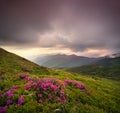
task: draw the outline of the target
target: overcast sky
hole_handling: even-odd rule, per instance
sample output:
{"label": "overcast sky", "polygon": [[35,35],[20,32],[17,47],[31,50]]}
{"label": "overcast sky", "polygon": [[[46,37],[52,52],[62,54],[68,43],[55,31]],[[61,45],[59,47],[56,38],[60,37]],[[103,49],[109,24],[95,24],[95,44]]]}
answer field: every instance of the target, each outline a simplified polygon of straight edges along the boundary
{"label": "overcast sky", "polygon": [[32,58],[30,57],[46,54],[55,54],[59,53],[80,55],[98,57],[96,56],[101,56],[112,53],[120,51],[120,0],[0,0],[0,46],[8,50],[25,57]]}

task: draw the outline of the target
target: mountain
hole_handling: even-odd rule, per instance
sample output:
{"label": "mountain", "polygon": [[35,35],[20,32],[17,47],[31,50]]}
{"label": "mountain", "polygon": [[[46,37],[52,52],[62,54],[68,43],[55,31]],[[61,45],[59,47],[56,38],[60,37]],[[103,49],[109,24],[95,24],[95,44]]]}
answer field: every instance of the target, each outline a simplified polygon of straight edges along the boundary
{"label": "mountain", "polygon": [[57,68],[61,68],[71,72],[73,72],[86,75],[97,76],[111,79],[120,80],[120,53],[115,53],[113,54],[107,55],[103,57],[93,58],[86,57],[73,55],[62,55],[60,54],[56,55],[52,55],[46,56],[39,58],[39,56],[36,60],[36,64],[37,63],[44,66],[48,67]]}
{"label": "mountain", "polygon": [[118,80],[120,80],[120,57],[111,57],[113,58],[109,57],[104,57],[106,58],[103,58],[95,62],[88,65],[81,66],[75,67],[68,69],[68,71],[73,72],[74,72],[86,75],[98,76],[102,77],[107,78]]}
{"label": "mountain", "polygon": [[79,66],[86,65],[95,61],[99,60],[101,58],[90,58],[81,56],[71,55],[66,55],[59,54],[55,55],[52,55],[41,57],[36,58],[35,61],[37,64],[48,67],[55,68],[67,68]]}
{"label": "mountain", "polygon": [[69,68],[81,66],[93,64],[101,64],[99,63],[106,65],[111,65],[108,63],[112,62],[113,57],[114,58],[118,58],[120,57],[120,53],[114,53],[116,54],[107,55],[103,57],[93,58],[86,57],[82,56],[70,55],[60,54],[54,55],[50,55],[41,57],[37,57],[34,61],[38,64],[44,66],[52,68]]}
{"label": "mountain", "polygon": [[97,77],[86,76],[82,76],[79,74],[72,73],[61,70],[53,69],[48,68],[40,66],[19,56],[9,52],[1,48],[0,49],[0,113],[55,113],[120,113],[119,105],[120,101],[120,82]]}

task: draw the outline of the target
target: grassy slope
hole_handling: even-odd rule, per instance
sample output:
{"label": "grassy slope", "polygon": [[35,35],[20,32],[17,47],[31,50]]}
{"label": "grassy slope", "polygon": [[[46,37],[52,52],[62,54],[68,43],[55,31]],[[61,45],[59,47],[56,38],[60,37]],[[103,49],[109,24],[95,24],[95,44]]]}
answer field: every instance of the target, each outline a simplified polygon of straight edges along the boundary
{"label": "grassy slope", "polygon": [[[22,94],[26,96],[25,103],[21,106],[15,109],[13,105],[10,106],[8,111],[6,112],[11,113],[11,112],[16,113],[30,113],[32,110],[32,113],[54,113],[54,110],[58,108],[62,110],[62,113],[111,113],[120,113],[119,105],[120,101],[120,83],[116,81],[109,80],[101,78],[95,77],[82,76],[77,74],[72,74],[68,72],[57,70],[44,68],[32,63],[33,62],[29,62],[22,58],[15,55],[2,50],[0,50],[0,89],[2,90],[7,87],[9,88],[10,87],[14,85],[20,85],[21,87],[21,88],[17,90],[17,95],[18,95]],[[88,94],[83,93],[78,89],[73,87],[69,87],[65,90],[69,98],[66,104],[62,105],[58,103],[43,103],[41,104],[36,102],[31,95],[24,89],[22,87],[25,83],[21,80],[19,80],[17,74],[22,72],[26,73],[30,73],[32,77],[37,78],[49,77],[53,77],[57,78],[61,80],[68,79],[70,79],[82,82],[82,83],[86,84],[87,89],[91,92],[91,96],[86,95]],[[80,103],[76,103],[76,98],[79,102]]]}
{"label": "grassy slope", "polygon": [[67,69],[67,71],[68,71],[77,73],[87,75],[97,76],[107,78],[116,80],[120,80],[120,66],[110,66],[96,65],[86,65],[88,66],[83,66]]}
{"label": "grassy slope", "polygon": [[49,74],[49,69],[38,65],[25,59],[25,58],[20,57],[14,54],[8,52],[0,48],[0,75],[4,75],[5,74],[9,75],[18,73],[19,72],[26,72],[32,74],[39,74],[37,75],[42,74]]}
{"label": "grassy slope", "polygon": [[89,75],[93,75],[102,77],[111,79],[120,80],[120,57],[116,58],[108,58],[102,59],[94,64],[82,66],[72,68],[68,69],[67,70],[71,72],[75,72],[80,74]]}

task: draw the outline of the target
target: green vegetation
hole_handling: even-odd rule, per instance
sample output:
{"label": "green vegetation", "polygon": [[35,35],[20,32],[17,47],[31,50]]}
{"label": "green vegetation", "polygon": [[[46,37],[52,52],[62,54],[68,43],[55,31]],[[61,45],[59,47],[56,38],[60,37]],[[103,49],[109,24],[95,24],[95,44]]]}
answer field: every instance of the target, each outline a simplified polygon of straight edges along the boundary
{"label": "green vegetation", "polygon": [[81,74],[86,75],[96,76],[105,78],[117,80],[120,80],[120,66],[119,65],[115,65],[115,64],[111,66],[97,65],[89,65],[72,68],[66,70],[72,72],[73,72]]}
{"label": "green vegetation", "polygon": [[[109,80],[104,78],[86,76],[82,76],[78,74],[68,72],[54,69],[51,69],[39,66],[31,62],[27,61],[27,60],[16,55],[5,51],[2,49],[0,49],[0,86],[1,94],[6,92],[6,88],[11,89],[11,87],[16,86],[20,86],[14,90],[14,94],[12,98],[13,98],[14,104],[10,104],[6,112],[9,113],[61,113],[120,113],[119,102],[120,104],[120,82],[118,81]],[[37,80],[41,78],[55,78],[63,83],[65,79],[76,81],[77,83],[81,82],[80,83],[84,84],[86,89],[87,89],[88,93],[82,92],[79,88],[72,85],[69,85],[64,87],[64,91],[66,96],[66,101],[65,103],[61,103],[55,100],[54,100],[50,102],[40,102],[40,103],[36,101],[36,97],[34,94],[34,89],[28,90],[24,88],[25,84],[27,84],[27,83],[23,78],[22,80],[18,74],[23,73],[30,76],[30,78],[37,79]],[[4,102],[6,98],[0,98],[0,106],[5,105],[5,102]],[[15,103],[17,103],[18,101],[20,105],[17,107],[15,107]],[[23,102],[22,99],[21,95],[25,98]]]}
{"label": "green vegetation", "polygon": [[7,75],[7,77],[10,76],[14,76],[12,75],[17,74],[21,72],[25,72],[27,73],[40,75],[41,74],[49,74],[49,69],[38,65],[25,59],[25,58],[20,57],[14,54],[8,52],[0,48],[0,75],[1,75],[0,77]]}
{"label": "green vegetation", "polygon": [[65,69],[68,71],[77,73],[85,75],[97,76],[100,77],[112,79],[116,80],[120,80],[120,57],[112,58],[106,57],[104,58],[99,60],[95,62],[88,65],[81,66],[77,67],[72,67],[74,68]]}

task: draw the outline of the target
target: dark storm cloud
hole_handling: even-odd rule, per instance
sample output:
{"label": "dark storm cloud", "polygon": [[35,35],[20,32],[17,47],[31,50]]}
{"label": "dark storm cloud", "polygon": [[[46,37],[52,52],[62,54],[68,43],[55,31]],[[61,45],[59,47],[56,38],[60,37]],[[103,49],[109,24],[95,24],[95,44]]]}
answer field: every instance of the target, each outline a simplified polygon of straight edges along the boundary
{"label": "dark storm cloud", "polygon": [[[58,7],[56,7],[57,3],[58,2],[52,2],[54,3],[47,1],[48,2],[37,0],[17,0],[10,0],[12,1],[6,0],[1,0],[0,7],[1,7],[0,14],[0,32],[1,38],[0,36],[1,42],[5,42],[6,45],[6,42],[21,43],[21,44],[24,43],[24,42],[29,44],[30,43],[36,40],[37,41],[36,33],[39,32],[41,33],[46,32],[46,31],[51,29],[51,27],[49,21],[51,19],[54,17],[55,9],[57,10]],[[32,35],[31,33],[32,31]],[[34,33],[34,37],[33,35]]]}
{"label": "dark storm cloud", "polygon": [[115,50],[119,50],[120,46],[120,21],[119,23],[120,17],[120,4],[119,0],[1,0],[0,3],[0,43],[1,45],[24,46],[35,47],[33,46],[40,47],[55,47],[59,46],[61,48],[69,48],[74,51],[83,51],[87,49],[88,48],[111,49]]}

